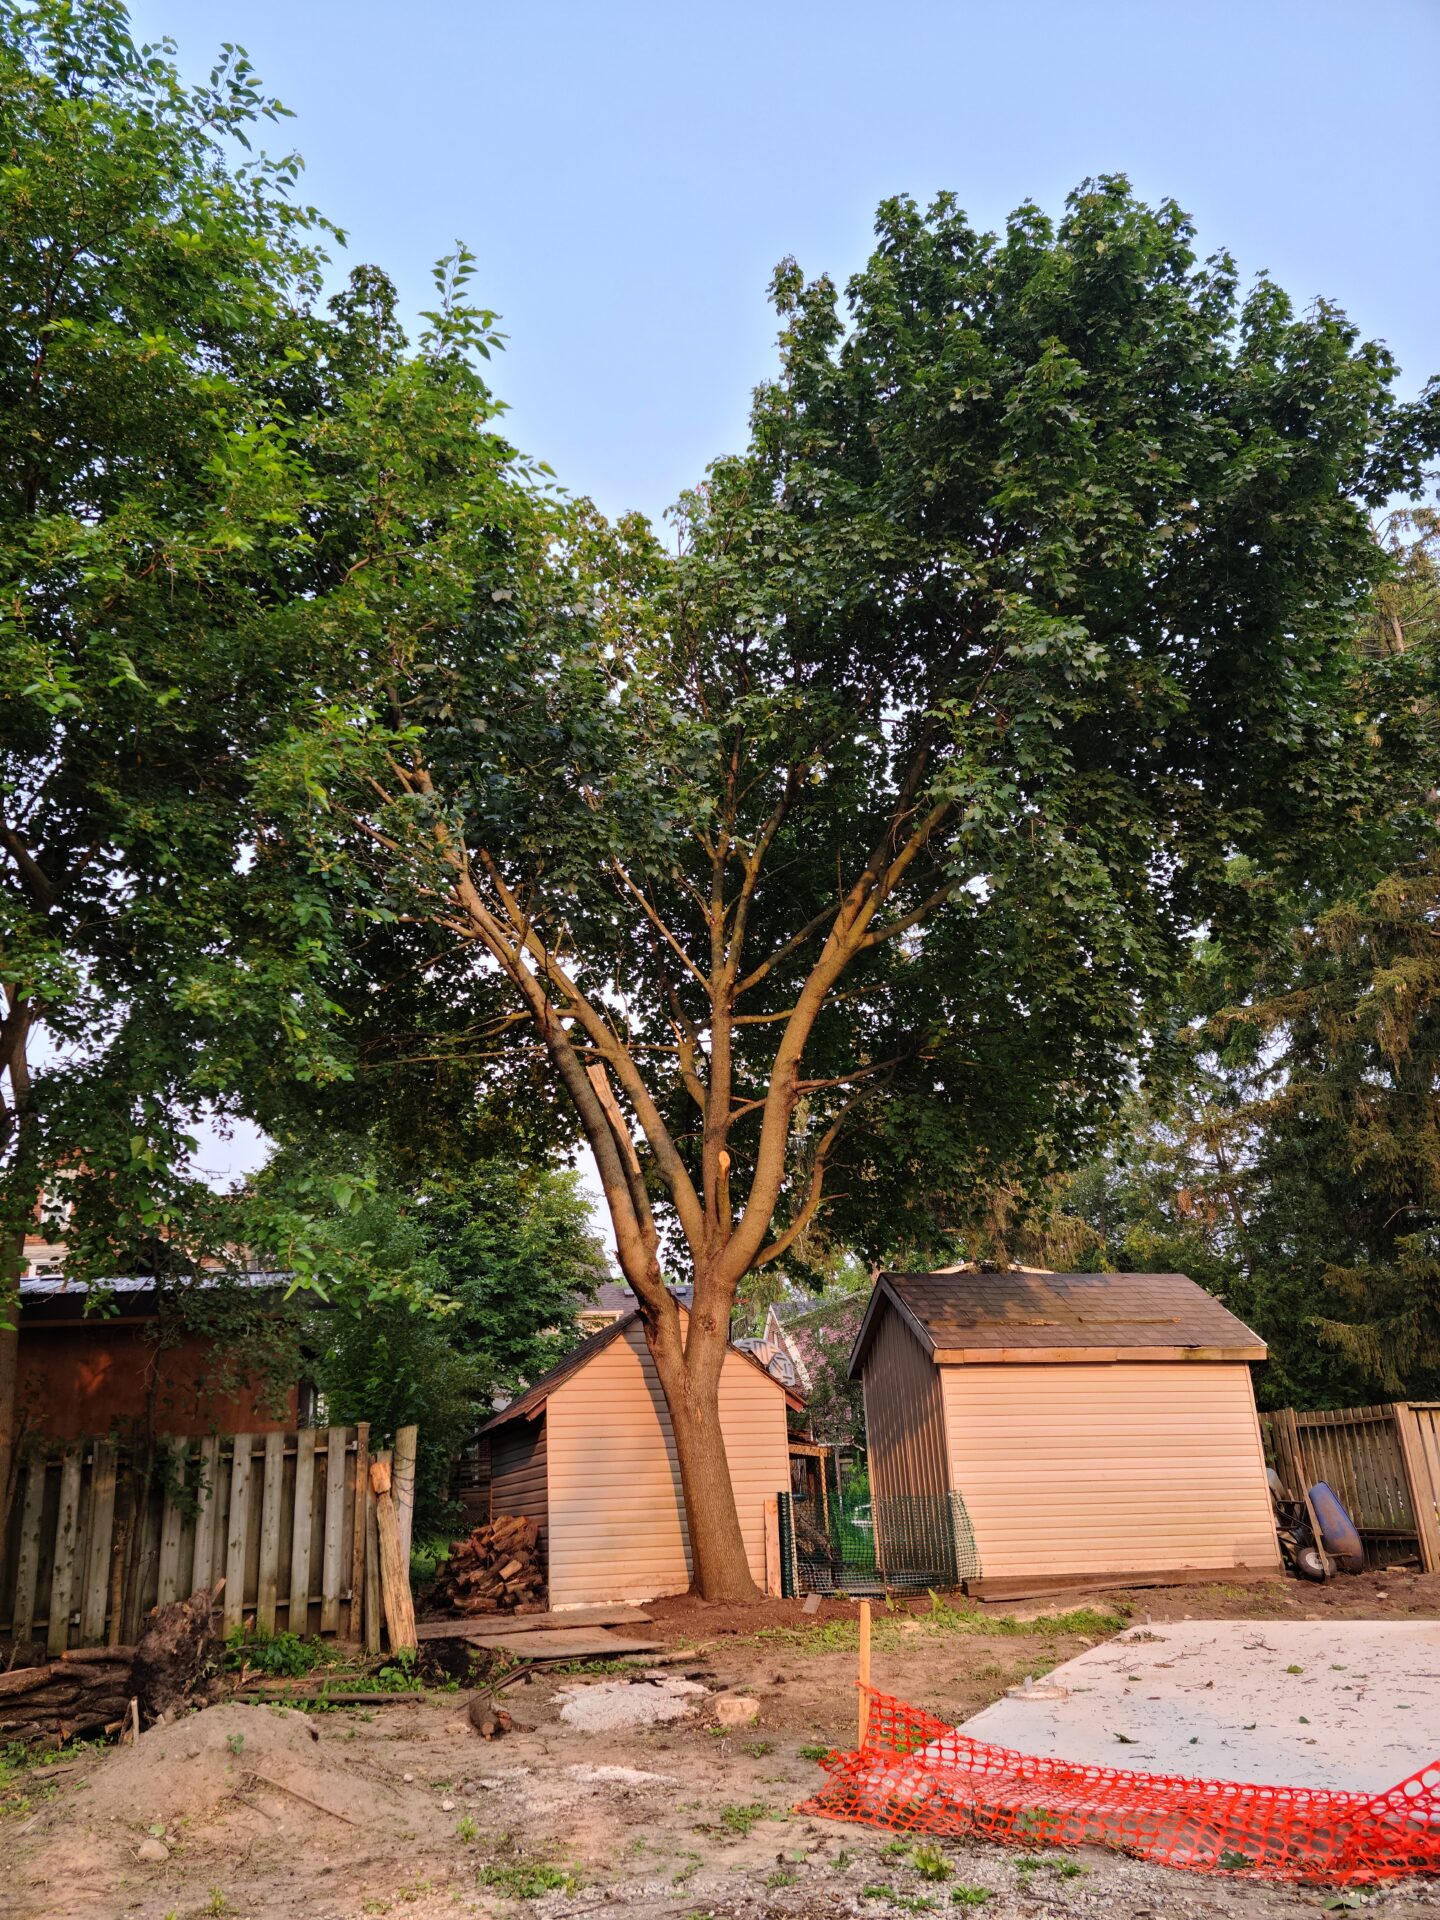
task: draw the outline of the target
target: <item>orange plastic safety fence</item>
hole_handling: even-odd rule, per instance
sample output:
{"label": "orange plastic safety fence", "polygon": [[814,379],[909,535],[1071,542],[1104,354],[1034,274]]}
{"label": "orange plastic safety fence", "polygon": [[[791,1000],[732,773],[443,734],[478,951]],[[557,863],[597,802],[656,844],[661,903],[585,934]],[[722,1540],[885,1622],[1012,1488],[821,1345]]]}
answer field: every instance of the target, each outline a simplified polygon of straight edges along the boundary
{"label": "orange plastic safety fence", "polygon": [[1204,1780],[1115,1769],[1030,1756],[973,1741],[945,1722],[890,1697],[871,1692],[866,1738],[859,1751],[833,1754],[823,1763],[832,1778],[802,1811],[924,1835],[977,1837],[1025,1846],[1101,1844],[1169,1866],[1301,1881],[1354,1883],[1440,1871],[1440,1759],[1383,1793],[1372,1794]]}

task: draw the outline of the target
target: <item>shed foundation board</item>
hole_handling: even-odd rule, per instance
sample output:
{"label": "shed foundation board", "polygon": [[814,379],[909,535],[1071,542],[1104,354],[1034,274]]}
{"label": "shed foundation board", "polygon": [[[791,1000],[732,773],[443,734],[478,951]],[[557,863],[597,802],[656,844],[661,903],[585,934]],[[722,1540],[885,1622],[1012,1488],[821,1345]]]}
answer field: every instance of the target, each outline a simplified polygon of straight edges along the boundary
{"label": "shed foundation board", "polygon": [[963,1724],[965,1735],[1034,1756],[1126,1769],[1262,1784],[1360,1791],[1385,1790],[1440,1757],[1440,1622],[1324,1622],[1180,1622],[1133,1628],[1053,1670],[1044,1680],[1045,1698],[1002,1698]]}
{"label": "shed foundation board", "polygon": [[503,1651],[516,1657],[534,1660],[610,1659],[633,1654],[653,1654],[661,1650],[657,1642],[640,1640],[603,1629],[584,1629],[495,1634],[481,1628],[466,1631],[463,1637],[472,1644]]}
{"label": "shed foundation board", "polygon": [[507,1636],[544,1631],[649,1624],[652,1616],[639,1607],[618,1605],[611,1607],[593,1607],[527,1614],[486,1614],[427,1620],[417,1625],[417,1637],[422,1640]]}

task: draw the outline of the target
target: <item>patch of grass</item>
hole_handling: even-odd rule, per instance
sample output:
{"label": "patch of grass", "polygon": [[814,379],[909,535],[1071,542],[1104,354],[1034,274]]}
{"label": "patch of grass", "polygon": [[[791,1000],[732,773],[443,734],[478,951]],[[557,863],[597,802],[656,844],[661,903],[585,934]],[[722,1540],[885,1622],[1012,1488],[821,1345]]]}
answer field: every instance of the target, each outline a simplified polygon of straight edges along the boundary
{"label": "patch of grass", "polygon": [[915,1847],[911,1857],[911,1862],[916,1872],[925,1880],[936,1883],[948,1881],[953,1875],[953,1869],[941,1850],[934,1845],[923,1844]]}
{"label": "patch of grass", "polygon": [[455,1833],[456,1839],[465,1844],[472,1844],[478,1836],[478,1827],[473,1817],[467,1813],[457,1822]]}
{"label": "patch of grass", "polygon": [[425,1684],[417,1670],[415,1653],[408,1649],[403,1649],[396,1654],[371,1677],[370,1685],[373,1690],[391,1693],[399,1693],[424,1690]]}
{"label": "patch of grass", "polygon": [[908,1842],[899,1839],[886,1843],[880,1850],[880,1858],[890,1860],[897,1860],[907,1857],[910,1851],[910,1846]]}
{"label": "patch of grass", "polygon": [[758,1741],[748,1745],[747,1750],[751,1757],[757,1758],[764,1758],[774,1753],[775,1749],[774,1743],[769,1741]]}
{"label": "patch of grass", "polygon": [[203,1911],[207,1914],[214,1916],[223,1915],[229,1911],[229,1903],[222,1889],[217,1886],[211,1886],[207,1903]]}
{"label": "patch of grass", "polygon": [[[1102,1609],[1089,1606],[1027,1620],[989,1614],[976,1604],[952,1604],[932,1592],[929,1613],[914,1615],[888,1612],[875,1619],[871,1638],[876,1649],[890,1652],[917,1639],[916,1625],[926,1633],[1001,1639],[1021,1637],[1039,1639],[1078,1635],[1106,1639],[1128,1623],[1129,1608]],[[858,1621],[838,1618],[810,1626],[765,1628],[753,1635],[755,1643],[779,1643],[806,1657],[852,1650],[858,1646]]]}
{"label": "patch of grass", "polygon": [[994,1896],[990,1889],[977,1885],[963,1884],[953,1889],[950,1896],[952,1905],[967,1907],[977,1907],[988,1903]]}
{"label": "patch of grass", "polygon": [[103,1741],[72,1740],[54,1747],[28,1746],[21,1742],[6,1743],[0,1750],[0,1817],[29,1814],[38,1802],[49,1798],[61,1789],[59,1780],[35,1781],[32,1776],[35,1770],[76,1760],[105,1745]]}
{"label": "patch of grass", "polygon": [[305,1639],[288,1631],[267,1633],[257,1627],[242,1626],[233,1629],[224,1642],[223,1667],[235,1672],[245,1668],[270,1677],[300,1679],[320,1667],[334,1664],[335,1655],[323,1642]]}
{"label": "patch of grass", "polygon": [[729,1804],[720,1810],[719,1823],[725,1830],[741,1837],[748,1835],[756,1824],[766,1816],[768,1809],[761,1803]]}
{"label": "patch of grass", "polygon": [[579,1890],[578,1877],[570,1871],[540,1860],[520,1860],[512,1862],[490,1862],[479,1873],[479,1883],[510,1899],[538,1899],[551,1892],[562,1891],[568,1894]]}
{"label": "patch of grass", "polygon": [[800,1747],[799,1752],[799,1757],[807,1761],[818,1762],[824,1760],[830,1752],[834,1751],[833,1747],[823,1744],[811,1743]]}
{"label": "patch of grass", "polygon": [[765,1877],[764,1885],[767,1889],[774,1890],[794,1885],[799,1882],[801,1875],[792,1868],[778,1867]]}
{"label": "patch of grass", "polygon": [[637,1665],[632,1659],[612,1658],[579,1659],[556,1663],[546,1668],[547,1675],[592,1676],[596,1677],[613,1676],[633,1671]]}

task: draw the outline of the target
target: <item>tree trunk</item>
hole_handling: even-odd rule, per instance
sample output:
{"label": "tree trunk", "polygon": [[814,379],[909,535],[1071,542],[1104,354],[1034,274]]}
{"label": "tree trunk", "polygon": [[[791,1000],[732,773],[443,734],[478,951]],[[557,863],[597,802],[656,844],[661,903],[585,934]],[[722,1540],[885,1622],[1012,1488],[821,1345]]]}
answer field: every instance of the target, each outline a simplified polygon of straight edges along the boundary
{"label": "tree trunk", "polygon": [[732,1604],[756,1601],[760,1596],[750,1570],[733,1489],[719,1413],[719,1377],[729,1339],[722,1339],[714,1364],[693,1365],[677,1340],[652,1334],[647,1323],[646,1331],[670,1415],[680,1473],[691,1555],[692,1590],[711,1603]]}

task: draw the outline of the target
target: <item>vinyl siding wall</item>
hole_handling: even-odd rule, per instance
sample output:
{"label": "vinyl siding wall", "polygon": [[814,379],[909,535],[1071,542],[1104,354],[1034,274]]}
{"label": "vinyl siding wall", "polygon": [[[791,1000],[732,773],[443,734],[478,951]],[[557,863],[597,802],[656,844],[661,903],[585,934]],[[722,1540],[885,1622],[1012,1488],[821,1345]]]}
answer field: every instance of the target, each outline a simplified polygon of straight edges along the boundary
{"label": "vinyl siding wall", "polygon": [[1248,1364],[1193,1362],[961,1365],[939,1369],[953,1476],[973,1526],[983,1578],[1044,1574],[1145,1572],[1278,1566],[1278,1552]]}
{"label": "vinyl siding wall", "polygon": [[[550,1556],[549,1589],[551,1608],[643,1600],[686,1590],[691,1574],[679,1472],[668,1413],[641,1327],[636,1323],[555,1390],[548,1403]],[[749,1564],[758,1583],[764,1580],[764,1501],[790,1484],[785,1402],[782,1391],[743,1356],[731,1353],[724,1363],[720,1394],[722,1423]]]}
{"label": "vinyl siding wall", "polygon": [[498,1430],[491,1438],[491,1472],[489,1510],[492,1518],[521,1515],[540,1521],[542,1551],[548,1542],[547,1418],[543,1413],[535,1420],[518,1420]]}
{"label": "vinyl siding wall", "polygon": [[949,1488],[946,1425],[939,1371],[903,1317],[888,1304],[881,1308],[862,1371],[872,1495],[876,1501],[917,1494],[944,1494]]}

